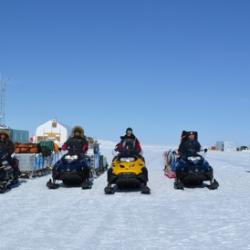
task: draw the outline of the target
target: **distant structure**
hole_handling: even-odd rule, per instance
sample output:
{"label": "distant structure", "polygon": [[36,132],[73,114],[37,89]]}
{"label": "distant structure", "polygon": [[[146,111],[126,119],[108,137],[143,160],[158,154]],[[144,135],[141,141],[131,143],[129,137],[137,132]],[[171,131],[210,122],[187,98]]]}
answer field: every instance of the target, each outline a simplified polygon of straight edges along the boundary
{"label": "distant structure", "polygon": [[226,141],[220,141],[216,142],[216,150],[221,151],[236,151],[236,147],[232,142]]}
{"label": "distant structure", "polygon": [[237,147],[237,151],[249,151],[250,147],[250,146],[242,145],[244,146]]}
{"label": "distant structure", "polygon": [[224,151],[224,142],[223,141],[219,141],[217,142],[216,143],[216,150],[220,151]]}
{"label": "distant structure", "polygon": [[6,125],[5,122],[5,103],[6,93],[7,81],[5,78],[4,80],[1,74],[0,75],[0,131],[4,131],[8,133],[11,139],[14,143],[28,143],[29,141],[29,131],[25,130],[23,130],[13,129]]}
{"label": "distant structure", "polygon": [[5,122],[5,99],[6,89],[7,81],[3,79],[1,73],[0,76],[0,125],[4,126]]}
{"label": "distant structure", "polygon": [[60,146],[62,146],[65,141],[67,140],[71,133],[71,128],[58,122],[57,120],[53,119],[52,119],[38,126],[35,133],[34,140],[35,143],[39,143],[40,141],[49,140],[50,140],[56,143]]}
{"label": "distant structure", "polygon": [[15,143],[28,143],[29,141],[29,131],[25,130],[23,130],[13,129],[7,126],[3,125],[1,125],[0,128],[0,132],[4,131],[5,133],[6,131],[12,141]]}
{"label": "distant structure", "polygon": [[236,151],[237,148],[234,143],[229,141],[225,141],[224,144],[224,151]]}

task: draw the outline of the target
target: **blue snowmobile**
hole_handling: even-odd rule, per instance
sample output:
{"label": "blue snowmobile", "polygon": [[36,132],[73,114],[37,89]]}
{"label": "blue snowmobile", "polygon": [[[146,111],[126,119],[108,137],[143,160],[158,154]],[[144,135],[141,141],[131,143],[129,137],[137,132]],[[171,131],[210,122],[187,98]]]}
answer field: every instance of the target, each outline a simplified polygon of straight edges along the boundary
{"label": "blue snowmobile", "polygon": [[[213,173],[213,169],[205,159],[201,155],[197,154],[196,155],[190,156],[184,156],[177,160],[176,169],[176,179],[174,185],[175,189],[184,189],[184,187],[192,187],[205,186],[211,190],[216,189],[218,188],[219,184],[215,178],[214,180]],[[210,182],[210,184],[204,184],[205,180]]]}
{"label": "blue snowmobile", "polygon": [[47,187],[50,189],[56,189],[60,187],[60,185],[55,181],[60,180],[61,180],[65,186],[81,186],[83,190],[84,189],[91,189],[93,184],[93,176],[91,170],[91,158],[86,155],[74,155],[66,154],[55,164],[52,170],[52,180],[50,179],[47,183]]}
{"label": "blue snowmobile", "polygon": [[[194,131],[183,131],[181,137],[181,143],[178,150],[179,157],[178,158],[175,165],[176,171],[176,177],[174,185],[174,188],[179,189],[184,189],[185,186],[188,187],[206,186],[208,188],[212,190],[219,188],[219,184],[215,178],[214,180],[213,169],[205,159],[199,153],[201,150],[201,146],[198,140],[198,133]],[[211,184],[205,184],[204,181],[209,181]]]}

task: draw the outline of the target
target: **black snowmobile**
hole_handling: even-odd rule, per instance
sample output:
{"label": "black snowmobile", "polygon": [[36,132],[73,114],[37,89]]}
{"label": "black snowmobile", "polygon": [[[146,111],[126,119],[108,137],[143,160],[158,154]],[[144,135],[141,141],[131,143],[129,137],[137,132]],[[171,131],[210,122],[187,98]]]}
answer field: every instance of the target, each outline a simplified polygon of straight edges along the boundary
{"label": "black snowmobile", "polygon": [[[18,175],[10,164],[8,158],[8,154],[6,154],[2,153],[0,156],[0,193],[3,193],[10,189],[15,185],[18,184]],[[18,169],[17,170],[18,172]]]}
{"label": "black snowmobile", "polygon": [[54,165],[54,166],[52,170],[52,180],[50,179],[47,183],[47,187],[50,189],[56,189],[60,187],[60,185],[55,181],[60,180],[61,180],[65,186],[81,186],[83,190],[84,189],[91,189],[93,184],[93,176],[91,170],[91,158],[85,155],[80,156],[78,155],[72,155],[68,154],[64,156]]}
{"label": "black snowmobile", "polygon": [[[198,133],[195,131],[183,131],[181,137],[181,143],[178,150],[181,156],[177,160],[175,165],[176,169],[176,179],[174,185],[175,189],[184,189],[184,187],[192,187],[205,186],[211,190],[219,188],[219,183],[214,178],[213,169],[205,159],[198,153],[201,149],[200,143],[198,141]],[[204,181],[209,181],[211,184],[205,184]],[[204,150],[205,154],[208,150]]]}
{"label": "black snowmobile", "polygon": [[[184,156],[177,160],[176,171],[176,179],[174,184],[174,188],[177,189],[184,189],[184,187],[206,187],[212,190],[216,189],[220,186],[216,179],[214,179],[213,173],[213,169],[205,159],[201,155],[197,154],[196,155]],[[205,184],[204,182],[209,180],[210,184]]]}

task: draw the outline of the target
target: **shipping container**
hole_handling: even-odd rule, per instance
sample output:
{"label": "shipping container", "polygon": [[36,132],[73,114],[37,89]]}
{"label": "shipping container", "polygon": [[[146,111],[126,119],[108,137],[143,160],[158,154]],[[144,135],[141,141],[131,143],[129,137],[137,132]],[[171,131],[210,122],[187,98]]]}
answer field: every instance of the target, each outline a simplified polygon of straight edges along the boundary
{"label": "shipping container", "polygon": [[29,141],[29,132],[25,130],[10,129],[10,137],[14,144],[15,143],[28,143]]}
{"label": "shipping container", "polygon": [[7,133],[12,141],[14,142],[12,143],[28,143],[29,141],[29,131],[23,130],[11,129],[10,127],[6,126],[0,126],[0,132],[2,131],[7,132]]}

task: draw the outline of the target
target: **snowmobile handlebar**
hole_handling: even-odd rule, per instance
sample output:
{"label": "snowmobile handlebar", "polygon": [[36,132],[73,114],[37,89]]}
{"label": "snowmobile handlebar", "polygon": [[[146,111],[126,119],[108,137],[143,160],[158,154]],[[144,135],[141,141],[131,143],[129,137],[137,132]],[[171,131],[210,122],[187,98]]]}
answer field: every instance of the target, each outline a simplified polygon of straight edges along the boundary
{"label": "snowmobile handlebar", "polygon": [[8,153],[4,153],[0,156],[0,160],[3,161],[7,158],[9,154]]}

